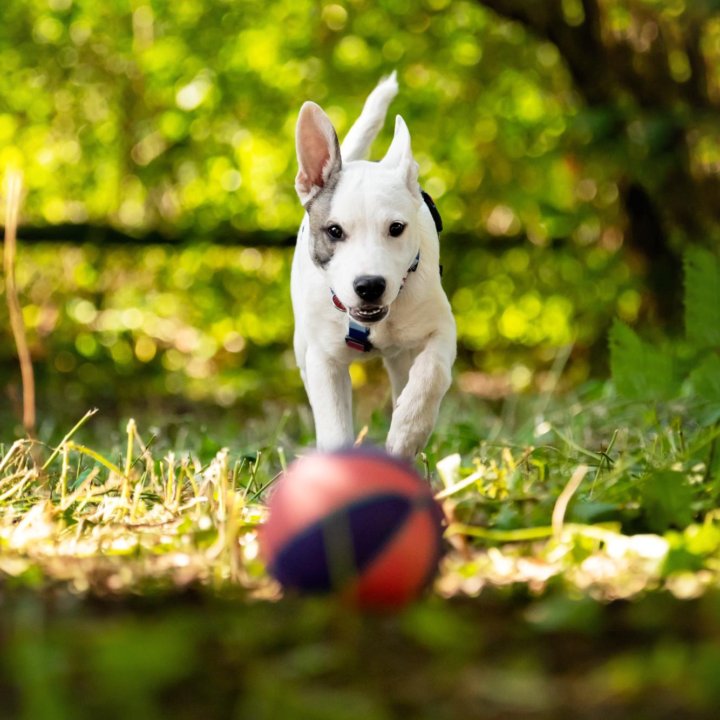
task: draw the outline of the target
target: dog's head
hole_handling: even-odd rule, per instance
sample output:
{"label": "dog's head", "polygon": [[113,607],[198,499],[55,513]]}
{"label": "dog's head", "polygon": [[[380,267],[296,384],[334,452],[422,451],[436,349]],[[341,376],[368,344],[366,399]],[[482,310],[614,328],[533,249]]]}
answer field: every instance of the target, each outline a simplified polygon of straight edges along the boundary
{"label": "dog's head", "polygon": [[297,122],[296,141],[299,169],[296,181],[297,193],[309,216],[311,256],[315,264],[327,273],[329,286],[355,319],[364,323],[376,322],[386,317],[390,305],[397,297],[418,252],[420,243],[420,212],[423,202],[418,183],[418,166],[413,158],[409,131],[402,118],[397,115],[394,137],[385,157],[377,163],[358,160],[343,165],[337,135],[329,118],[318,105],[308,102],[303,105]]}

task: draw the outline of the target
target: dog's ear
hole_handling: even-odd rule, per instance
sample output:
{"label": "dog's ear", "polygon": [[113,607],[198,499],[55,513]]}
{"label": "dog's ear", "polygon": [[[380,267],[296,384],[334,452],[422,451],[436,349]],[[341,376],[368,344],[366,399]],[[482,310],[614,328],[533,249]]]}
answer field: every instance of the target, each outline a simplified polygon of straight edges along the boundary
{"label": "dog's ear", "polygon": [[405,122],[401,116],[397,114],[393,140],[384,158],[380,161],[382,165],[400,172],[410,191],[417,199],[421,200],[420,190],[418,182],[418,174],[419,170],[418,163],[413,159],[410,134]]}
{"label": "dog's ear", "polygon": [[296,190],[302,204],[306,206],[328,182],[331,176],[339,171],[342,166],[339,143],[335,130],[329,118],[319,106],[312,102],[305,102],[301,108],[296,127],[296,148],[299,168],[295,184]]}

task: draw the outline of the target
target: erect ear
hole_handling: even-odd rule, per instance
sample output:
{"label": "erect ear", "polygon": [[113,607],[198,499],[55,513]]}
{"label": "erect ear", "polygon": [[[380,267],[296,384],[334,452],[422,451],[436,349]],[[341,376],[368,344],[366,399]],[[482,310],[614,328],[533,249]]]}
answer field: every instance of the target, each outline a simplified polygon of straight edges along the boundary
{"label": "erect ear", "polygon": [[297,194],[305,207],[327,183],[331,176],[339,171],[342,165],[337,135],[329,118],[319,106],[312,102],[305,102],[301,108],[296,127],[296,148],[299,168],[295,183]]}
{"label": "erect ear", "polygon": [[411,193],[421,199],[418,181],[418,163],[413,159],[410,134],[405,122],[401,116],[397,114],[393,139],[385,156],[380,163],[388,168],[397,169],[406,183]]}

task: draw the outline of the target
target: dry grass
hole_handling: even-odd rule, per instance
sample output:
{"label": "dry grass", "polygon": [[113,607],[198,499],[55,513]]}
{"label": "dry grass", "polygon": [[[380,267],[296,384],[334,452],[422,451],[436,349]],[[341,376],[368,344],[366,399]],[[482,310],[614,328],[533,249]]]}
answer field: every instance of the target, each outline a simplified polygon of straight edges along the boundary
{"label": "dry grass", "polygon": [[98,452],[74,441],[70,432],[41,466],[36,463],[37,443],[31,440],[18,440],[0,456],[0,573],[30,581],[36,578],[67,583],[73,591],[112,594],[180,589],[198,584],[215,589],[238,587],[253,595],[272,596],[276,589],[265,577],[257,557],[256,529],[264,515],[264,507],[253,500],[254,468],[244,460],[231,466],[227,450],[221,450],[209,464],[203,466],[192,456],[177,457],[171,453],[161,458],[153,457],[132,420],[127,425],[127,450],[121,466]]}

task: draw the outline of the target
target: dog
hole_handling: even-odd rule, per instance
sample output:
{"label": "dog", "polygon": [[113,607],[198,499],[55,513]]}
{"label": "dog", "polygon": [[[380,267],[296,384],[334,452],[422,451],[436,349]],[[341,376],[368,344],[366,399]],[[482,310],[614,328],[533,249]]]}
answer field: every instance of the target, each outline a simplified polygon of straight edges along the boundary
{"label": "dog", "polygon": [[371,144],[384,123],[388,106],[399,90],[395,72],[380,82],[366,100],[362,112],[340,146],[334,126],[319,105],[306,101],[300,110],[296,127],[297,173],[295,188],[305,213],[298,235],[291,271],[291,295],[295,321],[294,351],[313,414],[318,449],[324,452],[353,444],[352,397],[349,365],[353,362],[381,355],[391,383],[393,411],[385,449],[391,454],[412,460],[424,447],[436,423],[440,404],[451,383],[451,372],[456,354],[456,328],[451,308],[441,284],[439,249],[440,214],[418,183],[419,167],[412,154],[410,133],[400,114],[396,118],[393,141],[380,162],[365,161]]}

